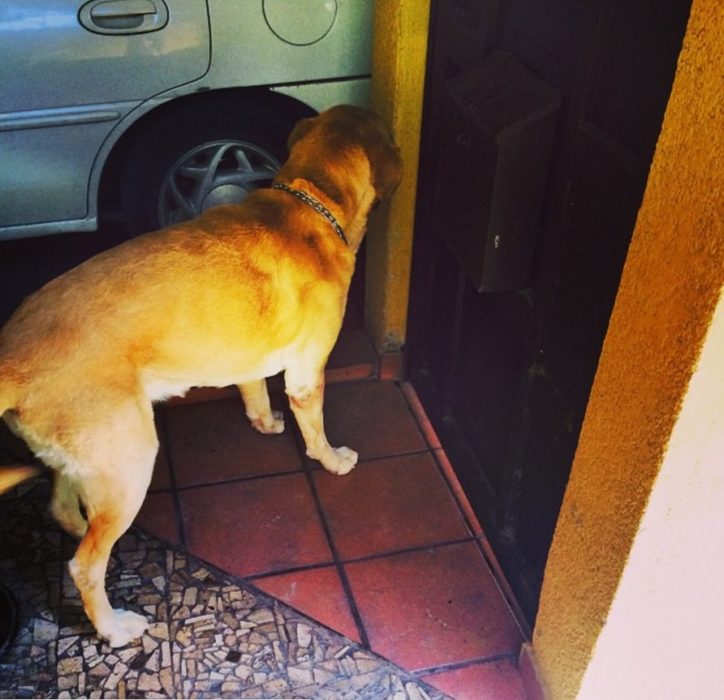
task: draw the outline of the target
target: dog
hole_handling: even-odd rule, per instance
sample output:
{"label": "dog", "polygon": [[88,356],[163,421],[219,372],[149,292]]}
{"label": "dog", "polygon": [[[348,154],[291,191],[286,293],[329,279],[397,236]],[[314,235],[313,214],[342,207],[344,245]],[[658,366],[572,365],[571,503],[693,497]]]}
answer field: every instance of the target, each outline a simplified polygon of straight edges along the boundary
{"label": "dog", "polygon": [[[331,473],[345,475],[356,465],[357,455],[351,448],[330,446],[323,427],[324,366],[340,331],[357,251],[365,233],[368,213],[379,201],[388,199],[401,180],[401,158],[383,121],[374,113],[344,104],[297,123],[289,137],[289,158],[277,173],[271,187],[254,191],[241,204],[216,206],[192,220],[134,238],[92,258],[54,280],[24,301],[0,332],[0,416],[55,475],[50,511],[62,527],[81,541],[68,567],[96,633],[114,647],[122,647],[143,634],[148,620],[132,611],[112,609],[104,586],[111,547],[131,525],[146,495],[159,445],[154,426],[152,404],[196,386],[238,386],[252,427],[265,434],[280,433],[284,428],[282,413],[271,410],[265,379],[282,371],[292,412],[304,438],[307,454]],[[0,491],[37,472],[30,465],[0,471]]]}

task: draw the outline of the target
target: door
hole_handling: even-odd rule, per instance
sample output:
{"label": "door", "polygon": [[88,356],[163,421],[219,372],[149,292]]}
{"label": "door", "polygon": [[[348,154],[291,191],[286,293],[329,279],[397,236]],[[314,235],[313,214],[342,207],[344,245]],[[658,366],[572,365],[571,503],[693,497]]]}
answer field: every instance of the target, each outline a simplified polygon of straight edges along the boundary
{"label": "door", "polygon": [[689,0],[598,0],[590,3],[573,0],[439,0],[433,4],[413,270],[408,357],[411,377],[530,624],[534,620],[545,564],[601,348],[672,81],[689,11]]}
{"label": "door", "polygon": [[[206,2],[202,0],[93,0],[89,2],[61,0],[25,0],[21,2],[4,2],[0,10],[0,159],[0,224],[9,225],[84,218],[87,210],[87,190],[91,165],[102,143],[117,121],[142,101],[165,90],[200,77],[208,69],[210,45]],[[62,158],[53,158],[59,141],[63,144]]]}

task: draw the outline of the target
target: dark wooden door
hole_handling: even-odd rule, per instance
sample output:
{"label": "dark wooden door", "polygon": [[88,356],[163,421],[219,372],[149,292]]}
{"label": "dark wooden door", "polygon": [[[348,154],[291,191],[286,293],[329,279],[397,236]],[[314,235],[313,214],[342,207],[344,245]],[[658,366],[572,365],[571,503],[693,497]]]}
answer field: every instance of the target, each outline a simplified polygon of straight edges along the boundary
{"label": "dark wooden door", "polygon": [[410,374],[530,623],[535,617],[544,567],[608,322],[672,81],[690,6],[687,0],[441,0],[433,3],[414,258],[408,355]]}

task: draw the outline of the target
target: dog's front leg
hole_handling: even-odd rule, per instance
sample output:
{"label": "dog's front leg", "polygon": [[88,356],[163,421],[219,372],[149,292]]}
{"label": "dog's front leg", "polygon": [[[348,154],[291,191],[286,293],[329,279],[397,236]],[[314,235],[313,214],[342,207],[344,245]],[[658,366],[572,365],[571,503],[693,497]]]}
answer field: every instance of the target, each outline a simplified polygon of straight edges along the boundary
{"label": "dog's front leg", "polygon": [[321,370],[306,382],[304,378],[290,374],[289,369],[285,376],[286,392],[289,397],[291,407],[306,444],[306,452],[308,456],[319,461],[326,470],[337,475],[344,475],[353,469],[357,462],[358,456],[356,452],[347,447],[334,448],[330,446],[324,430],[323,412],[324,374]]}
{"label": "dog's front leg", "polygon": [[252,426],[258,431],[264,434],[277,434],[284,431],[284,421],[282,412],[271,409],[266,380],[262,379],[255,381],[238,385],[245,407],[247,416]]}

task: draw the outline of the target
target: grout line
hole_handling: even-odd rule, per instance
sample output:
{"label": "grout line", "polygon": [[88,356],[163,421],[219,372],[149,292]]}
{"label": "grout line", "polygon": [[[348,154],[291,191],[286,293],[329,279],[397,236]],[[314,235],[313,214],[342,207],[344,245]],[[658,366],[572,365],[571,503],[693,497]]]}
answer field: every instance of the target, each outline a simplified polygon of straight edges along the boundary
{"label": "grout line", "polygon": [[[318,462],[309,458],[304,455],[300,466],[295,468],[282,470],[277,472],[234,477],[219,480],[189,484],[166,488],[156,488],[148,491],[151,493],[165,493],[175,489],[180,492],[200,488],[234,484],[260,479],[268,479],[281,476],[290,476],[302,473],[308,468],[312,472],[323,471],[323,467],[317,466]],[[429,449],[422,449],[396,454],[370,457],[359,461],[356,468],[363,465],[400,457],[406,457],[429,453]]]}
{"label": "grout line", "polygon": [[353,593],[346,571],[341,560],[330,528],[319,497],[311,472],[306,473],[309,485],[312,492],[321,522],[325,532],[339,578],[362,645],[365,649],[371,649],[371,645],[362,616]]}
{"label": "grout line", "polygon": [[251,582],[261,579],[298,573],[302,573],[330,567],[335,565],[335,561],[332,559],[316,563],[303,565],[281,569],[275,569],[271,571],[263,571],[258,573],[248,574],[244,575],[244,579]]}
{"label": "grout line", "polygon": [[409,408],[429,446],[429,450],[446,485],[449,492],[456,504],[469,531],[476,537],[484,535],[483,530],[473,509],[459,482],[451,464],[413,386],[407,382],[402,382],[401,388]]}
{"label": "grout line", "polygon": [[483,529],[457,477],[444,449],[441,448],[432,450],[432,456],[447,486],[449,493],[455,501],[462,516],[470,532],[477,537],[485,536]]}
{"label": "grout line", "polygon": [[478,540],[474,536],[469,537],[442,541],[383,551],[355,557],[345,558],[339,557],[336,548],[332,551],[335,559],[283,569],[276,569],[243,575],[248,580],[252,580],[274,576],[323,568],[336,564],[343,565],[365,563],[401,555],[412,554],[429,551],[435,549],[469,543],[475,544]]}
{"label": "grout line", "polygon": [[367,632],[361,612],[358,606],[352,590],[351,584],[347,575],[346,571],[342,562],[337,560],[335,563],[345,595],[359,635],[362,646],[369,650],[373,649]]}
{"label": "grout line", "polygon": [[362,645],[365,649],[371,649],[370,641],[359,608],[352,592],[352,588],[341,560],[325,513],[313,477],[313,470],[306,456],[306,449],[303,438],[295,420],[293,426],[293,433],[298,450],[303,455],[304,472],[315,503],[316,508],[333,558],[333,562],[336,569]]}
{"label": "grout line", "polygon": [[530,641],[532,637],[532,630],[527,621],[519,604],[490,544],[486,537],[484,536],[475,539],[478,548],[483,558],[490,570],[494,581],[513,618],[525,641]]}
{"label": "grout line", "polygon": [[173,498],[177,529],[179,537],[179,546],[187,551],[187,541],[183,517],[181,501],[177,485],[171,452],[166,417],[166,413],[164,408],[159,408],[159,423],[158,430],[161,434],[160,438],[164,443],[166,447],[166,458],[171,486],[170,490]]}
{"label": "grout line", "polygon": [[[448,458],[413,386],[407,382],[402,382],[401,387],[410,408],[430,446],[430,451],[447,486],[469,530],[473,535],[478,548],[493,577],[494,581],[524,638],[530,640],[531,630],[492,548],[472,506],[459,481],[452,465]],[[430,437],[426,430],[425,425],[429,425]],[[440,446],[433,447],[434,443]]]}
{"label": "grout line", "polygon": [[[304,470],[302,466],[294,469],[284,470],[277,472],[227,478],[214,481],[195,483],[175,487],[175,490],[182,493],[186,491],[202,488],[209,488],[217,486],[223,486],[248,482],[258,480],[265,480],[283,476],[292,476],[301,474]],[[156,493],[161,492],[156,489]]]}
{"label": "grout line", "polygon": [[472,535],[464,538],[459,538],[401,548],[399,549],[389,550],[340,560],[345,564],[354,564],[363,563],[388,558],[399,555],[412,554],[420,552],[426,552],[435,549],[450,546],[475,542],[477,540]]}
{"label": "grout line", "polygon": [[[397,453],[393,453],[382,455],[375,455],[359,460],[355,468],[356,469],[363,465],[374,463],[382,461],[404,457],[412,457],[418,455],[428,454],[430,450],[426,448],[421,448]],[[309,458],[306,458],[311,467],[312,471],[323,471],[323,467],[321,465],[317,466],[318,462]]]}
{"label": "grout line", "polygon": [[418,669],[413,672],[418,676],[424,676],[435,675],[467,668],[475,666],[480,666],[492,664],[502,661],[511,660],[517,669],[518,652],[512,652],[493,655],[485,657],[480,657],[458,662],[454,662]]}

